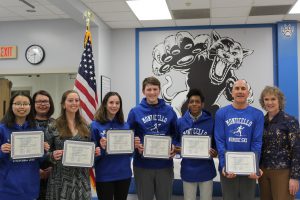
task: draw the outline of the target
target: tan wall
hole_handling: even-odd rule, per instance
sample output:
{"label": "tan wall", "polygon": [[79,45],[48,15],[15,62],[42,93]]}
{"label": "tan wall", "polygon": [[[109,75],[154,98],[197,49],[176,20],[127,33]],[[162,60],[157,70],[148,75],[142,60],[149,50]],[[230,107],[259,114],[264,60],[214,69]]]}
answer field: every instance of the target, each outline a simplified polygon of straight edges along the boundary
{"label": "tan wall", "polygon": [[0,118],[1,120],[6,111],[9,105],[10,96],[11,86],[11,82],[9,80],[5,79],[0,79]]}

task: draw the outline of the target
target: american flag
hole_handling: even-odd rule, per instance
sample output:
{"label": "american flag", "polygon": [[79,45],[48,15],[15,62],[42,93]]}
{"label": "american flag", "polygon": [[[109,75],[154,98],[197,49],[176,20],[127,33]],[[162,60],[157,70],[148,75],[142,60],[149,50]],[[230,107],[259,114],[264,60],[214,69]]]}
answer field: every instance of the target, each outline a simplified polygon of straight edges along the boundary
{"label": "american flag", "polygon": [[81,60],[79,67],[77,76],[75,81],[74,90],[76,90],[79,94],[81,100],[80,105],[81,103],[81,111],[82,117],[86,120],[88,124],[93,120],[95,111],[96,111],[98,103],[97,90],[94,62],[92,50],[91,37],[91,33],[87,30],[85,34],[84,50],[82,55]]}

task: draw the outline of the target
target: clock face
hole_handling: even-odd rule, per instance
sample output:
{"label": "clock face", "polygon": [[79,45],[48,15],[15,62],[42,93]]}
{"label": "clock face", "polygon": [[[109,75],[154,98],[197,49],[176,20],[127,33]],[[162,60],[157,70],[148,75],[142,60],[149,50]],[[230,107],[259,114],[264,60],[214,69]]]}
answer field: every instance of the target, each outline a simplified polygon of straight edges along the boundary
{"label": "clock face", "polygon": [[26,60],[30,63],[35,65],[41,63],[43,60],[45,56],[45,54],[44,50],[41,46],[37,45],[33,45],[29,46],[26,50],[25,54]]}

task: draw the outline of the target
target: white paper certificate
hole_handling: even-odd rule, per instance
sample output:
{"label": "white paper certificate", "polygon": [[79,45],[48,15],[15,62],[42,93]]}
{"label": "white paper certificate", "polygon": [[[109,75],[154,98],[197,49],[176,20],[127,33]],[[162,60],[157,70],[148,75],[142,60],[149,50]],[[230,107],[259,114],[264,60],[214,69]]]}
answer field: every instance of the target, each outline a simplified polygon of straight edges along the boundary
{"label": "white paper certificate", "polygon": [[144,138],[144,147],[143,156],[147,158],[160,158],[169,159],[170,155],[171,147],[171,137],[169,136],[165,136],[149,135],[145,135]]}
{"label": "white paper certificate", "polygon": [[189,135],[183,135],[182,138],[181,145],[182,143],[181,156],[184,158],[210,158],[209,149],[210,151],[211,143],[211,139],[209,136]]}
{"label": "white paper certificate", "polygon": [[86,142],[78,141],[66,140],[64,143],[64,151],[62,161],[63,165],[66,166],[86,167],[92,167],[94,162],[95,146],[96,145],[92,142]]}
{"label": "white paper certificate", "polygon": [[32,158],[37,157],[42,157],[44,153],[44,133],[41,131],[27,131],[25,132],[12,132],[11,137],[11,158],[14,159]]}
{"label": "white paper certificate", "polygon": [[254,152],[226,152],[225,155],[226,167],[225,171],[234,173],[238,175],[248,175],[252,173],[257,173],[257,166],[256,157]]}
{"label": "white paper certificate", "polygon": [[134,132],[131,130],[109,130],[106,132],[107,144],[106,148],[107,154],[126,154],[133,153],[134,149]]}

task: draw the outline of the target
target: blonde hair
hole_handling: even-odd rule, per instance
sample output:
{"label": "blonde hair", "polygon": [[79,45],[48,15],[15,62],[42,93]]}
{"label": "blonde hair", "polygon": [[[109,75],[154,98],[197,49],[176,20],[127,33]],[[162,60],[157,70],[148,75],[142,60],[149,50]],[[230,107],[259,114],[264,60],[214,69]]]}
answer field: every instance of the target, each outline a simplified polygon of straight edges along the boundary
{"label": "blonde hair", "polygon": [[267,95],[273,95],[277,97],[278,99],[279,104],[279,108],[280,110],[284,110],[286,101],[285,98],[284,94],[283,93],[278,87],[272,86],[266,86],[261,93],[259,101],[262,108],[265,109],[264,98]]}

